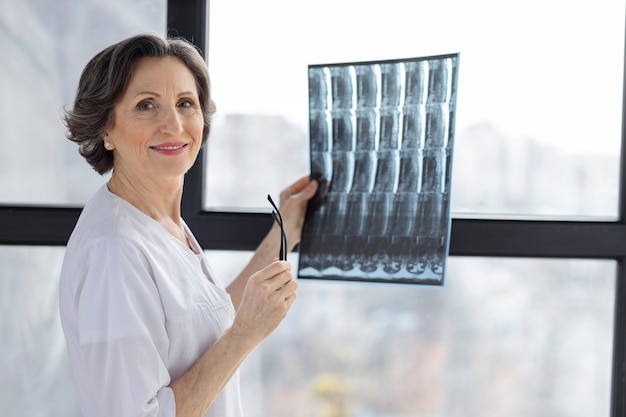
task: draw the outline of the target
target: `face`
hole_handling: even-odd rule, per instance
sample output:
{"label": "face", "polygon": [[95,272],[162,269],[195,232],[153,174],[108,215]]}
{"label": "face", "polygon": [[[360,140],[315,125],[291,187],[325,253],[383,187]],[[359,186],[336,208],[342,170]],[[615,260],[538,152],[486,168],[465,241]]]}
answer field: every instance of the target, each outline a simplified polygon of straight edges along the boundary
{"label": "face", "polygon": [[204,122],[195,80],[190,70],[177,58],[141,58],[136,64],[133,75],[124,94],[114,108],[114,122],[104,138],[114,153],[114,168],[113,175],[124,175],[133,180],[144,181],[163,181],[167,178],[180,179],[194,163],[200,149]]}

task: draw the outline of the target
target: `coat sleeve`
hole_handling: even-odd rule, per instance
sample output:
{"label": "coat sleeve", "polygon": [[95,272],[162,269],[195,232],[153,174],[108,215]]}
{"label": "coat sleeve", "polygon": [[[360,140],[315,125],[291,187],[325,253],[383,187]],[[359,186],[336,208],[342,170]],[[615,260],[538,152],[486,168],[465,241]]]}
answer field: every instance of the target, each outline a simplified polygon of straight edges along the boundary
{"label": "coat sleeve", "polygon": [[74,300],[76,315],[79,357],[75,359],[79,383],[85,384],[81,392],[85,398],[80,399],[87,417],[122,417],[175,416],[175,401],[173,392],[169,386],[171,379],[167,367],[167,356],[169,344],[164,313],[159,292],[152,277],[150,264],[139,247],[122,239],[99,241],[86,251],[79,284],[75,289]]}

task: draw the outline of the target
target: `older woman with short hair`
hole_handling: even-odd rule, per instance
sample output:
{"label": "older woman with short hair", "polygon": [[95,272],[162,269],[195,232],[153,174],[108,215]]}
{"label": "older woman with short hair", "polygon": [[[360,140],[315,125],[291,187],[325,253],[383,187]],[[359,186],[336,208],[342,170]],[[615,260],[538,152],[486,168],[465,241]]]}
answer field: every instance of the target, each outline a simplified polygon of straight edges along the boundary
{"label": "older woman with short hair", "polygon": [[[239,276],[226,289],[216,280],[195,237],[180,215],[184,175],[191,168],[208,136],[215,107],[212,102],[208,71],[197,48],[182,39],[168,39],[149,34],[130,37],[103,50],[86,65],[81,77],[73,108],[64,114],[69,139],[79,144],[79,152],[100,175],[112,171],[110,180],[94,193],[86,204],[67,245],[60,285],[60,312],[72,369],[76,378],[80,404],[85,417],[109,416],[242,416],[237,369],[248,354],[279,325],[295,301],[297,285],[288,263],[275,259],[282,237],[275,223]],[[282,191],[279,204],[289,250],[299,241],[307,202],[315,193],[318,184],[304,176]]]}

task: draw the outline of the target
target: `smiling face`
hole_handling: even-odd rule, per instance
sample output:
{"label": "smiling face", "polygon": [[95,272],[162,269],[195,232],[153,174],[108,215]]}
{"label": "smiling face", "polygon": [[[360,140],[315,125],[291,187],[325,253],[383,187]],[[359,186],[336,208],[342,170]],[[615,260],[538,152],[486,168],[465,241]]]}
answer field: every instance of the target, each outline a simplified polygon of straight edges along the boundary
{"label": "smiling face", "polygon": [[190,70],[177,58],[141,58],[135,65],[132,77],[125,92],[115,106],[113,124],[106,134],[104,140],[110,144],[109,148],[114,150],[114,168],[113,175],[123,175],[132,180],[161,182],[167,178],[180,179],[192,166],[198,154],[201,144],[204,121],[194,77]]}

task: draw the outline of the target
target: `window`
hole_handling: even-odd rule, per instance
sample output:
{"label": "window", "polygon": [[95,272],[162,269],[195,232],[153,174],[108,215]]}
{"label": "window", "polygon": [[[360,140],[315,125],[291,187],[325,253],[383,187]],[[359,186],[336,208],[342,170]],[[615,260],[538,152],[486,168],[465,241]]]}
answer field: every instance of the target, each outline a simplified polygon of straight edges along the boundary
{"label": "window", "polygon": [[[625,4],[575,4],[564,20],[560,6],[536,2],[517,6],[486,1],[469,6],[462,2],[387,2],[384,6],[368,1],[316,2],[297,8],[279,1],[213,4],[210,15],[208,57],[218,112],[206,152],[203,194],[205,236],[218,249],[253,249],[248,239],[234,245],[228,230],[253,230],[259,240],[265,229],[250,228],[256,211],[267,212],[264,195],[277,192],[298,176],[308,172],[307,65],[312,64],[433,55],[460,52],[459,95],[454,157],[452,202],[453,218],[449,283],[442,291],[416,290],[410,307],[417,309],[423,297],[453,304],[476,303],[464,317],[471,323],[462,335],[473,340],[467,350],[480,352],[480,336],[501,342],[490,346],[490,355],[504,362],[534,363],[535,367],[499,374],[494,364],[492,378],[468,368],[457,380],[449,375],[462,366],[456,360],[480,361],[447,334],[446,345],[451,351],[431,375],[433,384],[394,401],[388,398],[412,388],[400,376],[425,365],[417,360],[405,368],[392,364],[394,343],[402,344],[402,336],[376,346],[366,341],[367,330],[350,334],[349,329],[366,327],[364,318],[372,318],[371,288],[351,284],[302,281],[299,302],[275,335],[256,351],[247,371],[253,383],[246,387],[251,412],[287,415],[296,407],[320,410],[342,401],[353,415],[428,415],[416,398],[433,398],[431,388],[447,399],[430,404],[429,413],[455,414],[455,404],[474,413],[514,414],[615,415],[620,407],[620,383],[609,373],[618,365],[597,360],[610,354],[622,355],[620,321],[621,267],[623,253],[609,243],[624,231],[620,209],[620,162]],[[584,345],[583,361],[562,359],[573,353],[571,341],[560,337],[561,345],[516,345],[515,337],[529,327],[526,317],[511,312],[522,298],[538,303],[519,307],[548,321],[549,334],[558,334],[560,323],[576,321],[579,300],[567,299],[568,288],[594,298],[594,283],[605,287],[603,301],[582,301],[608,308],[594,320],[595,308],[584,309],[574,333],[585,334],[583,322],[598,320],[607,326],[605,336],[592,336],[600,345]],[[499,325],[490,319],[480,320],[480,305],[494,305],[505,304],[512,319],[497,332]],[[401,306],[408,290],[403,287],[375,287],[377,298],[383,290],[390,306]],[[425,311],[412,314],[386,311],[395,320],[427,316],[427,322],[455,324],[458,311],[438,321]],[[372,404],[385,385],[361,382],[378,371],[387,383],[388,404]],[[419,351],[428,338],[415,329],[405,351]],[[347,338],[363,351],[340,352]],[[509,383],[525,392],[500,397]],[[317,320],[319,327],[305,337],[306,322]],[[339,391],[316,393],[316,381]],[[310,354],[316,338],[323,339],[322,352]],[[594,58],[597,44],[603,44],[602,65]],[[593,381],[593,387],[574,386],[573,381]],[[612,396],[602,394],[612,377]],[[219,260],[237,264],[221,250]],[[514,294],[521,299],[507,302],[504,293]],[[531,358],[533,349],[541,350],[546,356]],[[535,390],[537,386],[551,387],[549,394]],[[474,392],[463,376],[476,383]],[[395,322],[390,318],[388,332],[393,332]],[[308,342],[306,350],[301,350],[300,339]],[[249,20],[238,12],[245,7]],[[324,322],[325,313],[335,319]]]}
{"label": "window", "polygon": [[65,343],[58,312],[58,284],[64,252],[63,247],[35,246],[0,246],[0,324],[1,328],[0,347],[3,353],[0,359],[0,382],[4,388],[0,394],[0,402],[6,415],[41,416],[80,416],[73,377],[69,365]]}
{"label": "window", "polygon": [[[488,0],[470,3],[458,0],[440,2],[395,0],[382,3],[369,0],[315,1],[296,8],[287,0],[273,0],[260,3],[252,1],[216,2],[211,5],[208,58],[218,112],[207,150],[205,208],[263,208],[267,192],[277,193],[293,179],[309,172],[308,151],[308,65],[417,57],[460,52],[459,82],[453,171],[452,211],[459,216],[617,219],[624,38],[625,2],[611,2],[600,6],[591,1],[568,4],[566,18],[559,2],[526,2],[517,6]],[[599,55],[597,45],[603,45]]]}
{"label": "window", "polygon": [[84,1],[65,0],[52,2],[10,2],[2,7],[0,48],[7,57],[0,69],[0,88],[3,93],[3,110],[0,114],[0,124],[4,126],[2,139],[6,150],[0,154],[0,203],[15,205],[30,204],[48,204],[81,206],[104,180],[94,170],[85,170],[85,161],[78,153],[78,147],[65,138],[65,129],[59,119],[64,105],[71,106],[81,71],[89,58],[106,46],[136,32],[148,32],[165,33],[166,0],[129,2],[120,1]]}
{"label": "window", "polygon": [[[343,1],[279,6],[275,3],[232,3],[246,13],[228,14],[230,5],[212,2],[208,55],[219,112],[209,147],[185,180],[184,215],[221,277],[233,276],[272,223],[264,198],[307,171],[306,104],[270,92],[306,97],[306,81],[288,89],[286,80],[267,78],[267,74],[306,74],[306,64],[425,55],[446,50],[461,53],[461,77],[478,64],[488,62],[489,83],[459,79],[466,102],[483,92],[491,98],[477,108],[465,103],[467,121],[457,124],[449,279],[442,290],[400,286],[302,281],[298,304],[280,328],[246,361],[244,393],[249,414],[265,411],[279,413],[311,403],[315,413],[342,401],[357,415],[395,414],[412,415],[434,411],[453,413],[456,405],[494,415],[605,415],[616,417],[626,414],[626,372],[621,366],[626,360],[626,230],[623,201],[626,194],[621,143],[625,2],[606,4],[567,4],[568,12],[556,14],[545,2],[527,2],[517,7],[488,1],[455,7],[451,2],[438,2],[437,19],[425,19],[421,10],[400,7],[410,2],[391,0],[371,18],[371,3]],[[50,346],[50,362],[38,362],[14,380],[15,368],[4,360],[0,381],[18,391],[7,391],[0,403],[14,405],[20,415],[48,415],[51,410],[33,409],[34,398],[65,399],[55,406],[62,415],[75,415],[75,402],[66,399],[72,389],[61,356],[54,292],[64,246],[91,185],[70,195],[60,188],[78,190],[82,185],[60,185],[66,180],[58,177],[38,189],[51,173],[29,164],[36,157],[20,148],[9,157],[0,158],[0,299],[0,327],[12,337],[0,337],[1,351],[18,353],[23,346]],[[125,4],[124,13],[111,12],[117,3],[80,2],[73,14],[91,6],[132,26],[137,22],[130,10],[142,9],[157,22],[167,22],[167,30],[193,40],[206,50],[207,6],[206,0],[171,0],[166,3],[167,20],[152,2]],[[251,167],[234,191],[247,199],[226,198],[219,180],[233,175],[228,165],[217,166],[214,157],[244,148],[263,156],[260,162],[239,154],[234,162]],[[461,21],[473,24],[460,35],[471,50],[457,49],[454,43],[425,46],[424,39],[441,39],[426,21],[439,20],[448,31]],[[50,40],[39,36],[40,27],[8,19],[31,6],[10,4],[1,17],[0,31],[18,29],[38,38],[39,55]],[[390,10],[398,20],[397,33],[415,29],[395,43],[381,43],[385,33],[378,29]],[[313,333],[329,342],[317,357],[303,356],[302,340],[314,342]],[[15,124],[22,104],[2,97],[5,126]],[[23,137],[35,143],[49,119],[1,139]],[[513,70],[540,75],[553,81],[544,85],[523,85]],[[359,342],[345,350],[346,330],[368,319],[368,331],[353,333]],[[308,24],[327,29],[316,39],[306,41],[296,34]],[[505,90],[533,104],[513,112],[514,103],[501,100]],[[13,402],[22,386],[42,388],[30,393],[31,403]],[[474,123],[469,114],[490,115],[503,111],[489,126]],[[371,388],[402,398],[396,404],[384,405],[385,396],[366,396]],[[229,84],[216,66],[227,58],[235,81]],[[276,109],[288,102],[297,116],[285,119]],[[580,103],[570,115],[561,112],[566,101]],[[461,368],[471,381],[447,378]],[[549,121],[535,134],[530,121]],[[391,303],[400,292],[412,293],[400,303]],[[538,41],[533,34],[558,25]],[[37,15],[57,13],[38,4]],[[318,50],[319,56],[299,57],[299,53]],[[261,151],[248,138],[262,138]],[[246,58],[245,65],[237,62],[232,52]],[[125,36],[121,25],[110,36]],[[293,62],[280,66],[281,57],[291,57]],[[372,375],[391,383],[378,386]],[[9,193],[7,182],[21,183]],[[483,51],[472,59],[471,47]],[[410,352],[400,366],[395,359]],[[462,188],[465,173],[474,174]],[[356,39],[368,48],[353,48]],[[246,105],[238,110],[230,106],[231,102]],[[271,22],[274,15],[282,17],[280,24]],[[524,364],[513,367],[499,366],[512,362]],[[547,408],[532,409],[540,400]],[[532,59],[532,50],[545,51]],[[258,90],[257,99],[245,94]],[[24,330],[26,321],[37,325]],[[379,349],[387,337],[387,350]],[[25,356],[12,356],[21,364]],[[454,319],[464,313],[464,323]]]}
{"label": "window", "polygon": [[[452,257],[449,263],[445,289],[437,289],[395,284],[377,285],[340,282],[301,281],[296,304],[276,332],[260,345],[245,362],[242,371],[242,392],[246,414],[252,416],[294,416],[294,410],[306,410],[316,416],[334,407],[338,415],[398,416],[446,415],[527,416],[531,415],[608,416],[610,407],[611,361],[616,263],[612,261],[459,257]],[[250,253],[208,253],[210,259],[227,259],[217,274],[232,277],[237,271],[231,267],[248,259]]]}

